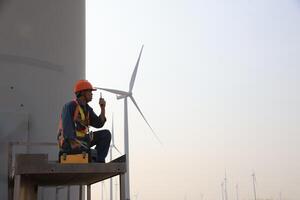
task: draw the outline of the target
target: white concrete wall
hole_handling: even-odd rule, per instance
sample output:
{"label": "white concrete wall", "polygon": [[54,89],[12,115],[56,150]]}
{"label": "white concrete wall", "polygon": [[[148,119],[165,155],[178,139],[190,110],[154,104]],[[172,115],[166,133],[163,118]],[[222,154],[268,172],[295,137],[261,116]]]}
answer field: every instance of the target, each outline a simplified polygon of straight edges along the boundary
{"label": "white concrete wall", "polygon": [[[49,142],[55,142],[59,115],[62,107],[65,102],[72,99],[73,95],[72,91],[75,81],[85,77],[85,0],[0,0],[0,113],[0,158],[3,162],[0,166],[0,193],[1,199],[7,199],[7,181],[6,176],[7,166],[5,142],[12,141]],[[51,159],[57,159],[57,146],[52,148],[46,147],[39,148],[31,147],[29,149],[19,148],[15,150],[21,152],[27,151],[34,153],[44,153],[48,152]],[[45,188],[47,195],[43,199],[55,199],[55,188]],[[60,199],[66,199],[61,194]],[[59,191],[62,194],[67,192]]]}

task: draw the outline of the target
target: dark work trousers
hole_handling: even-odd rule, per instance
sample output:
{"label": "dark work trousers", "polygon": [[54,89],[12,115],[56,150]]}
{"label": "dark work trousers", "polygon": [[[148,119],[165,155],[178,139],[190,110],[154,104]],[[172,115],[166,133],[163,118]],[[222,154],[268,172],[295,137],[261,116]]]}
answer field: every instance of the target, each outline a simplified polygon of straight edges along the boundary
{"label": "dark work trousers", "polygon": [[92,148],[95,144],[96,146],[95,148],[97,152],[97,158],[96,162],[100,162],[104,163],[105,161],[106,156],[107,156],[110,145],[111,139],[111,135],[110,131],[105,129],[106,130],[101,130],[93,132],[93,138],[91,142],[91,146]]}

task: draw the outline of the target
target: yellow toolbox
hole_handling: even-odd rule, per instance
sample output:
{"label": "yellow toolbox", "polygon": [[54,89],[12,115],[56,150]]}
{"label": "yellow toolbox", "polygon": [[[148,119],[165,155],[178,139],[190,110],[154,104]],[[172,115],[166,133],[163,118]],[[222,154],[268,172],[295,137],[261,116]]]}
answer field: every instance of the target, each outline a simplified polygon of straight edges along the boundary
{"label": "yellow toolbox", "polygon": [[76,164],[85,163],[89,163],[89,154],[84,152],[83,153],[77,154],[69,154],[63,153],[60,157],[60,163],[65,164]]}

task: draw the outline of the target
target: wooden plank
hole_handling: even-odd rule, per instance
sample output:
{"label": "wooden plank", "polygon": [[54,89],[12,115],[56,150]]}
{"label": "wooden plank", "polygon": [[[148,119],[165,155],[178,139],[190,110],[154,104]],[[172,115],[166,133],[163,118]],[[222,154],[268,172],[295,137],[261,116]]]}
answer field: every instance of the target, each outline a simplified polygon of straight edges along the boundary
{"label": "wooden plank", "polygon": [[48,162],[47,154],[16,154],[16,160],[15,175],[30,175],[31,179],[40,184],[38,185],[49,185],[47,186],[56,185],[86,185],[95,183],[106,179],[126,172],[126,163],[121,162],[101,163],[75,164],[63,164],[52,162]]}
{"label": "wooden plank", "polygon": [[77,164],[63,164],[52,162],[47,162],[47,154],[16,154],[16,159],[15,174],[41,174],[45,173],[49,174],[54,173],[91,173],[89,172],[98,173],[125,173],[125,163],[120,162],[112,163],[99,163]]}
{"label": "wooden plank", "polygon": [[41,186],[45,186],[68,185],[81,185],[93,184],[100,181],[105,180],[111,177],[119,175],[121,173],[100,173],[100,174],[90,172],[92,173],[86,174],[79,174],[81,173],[70,174],[28,174],[29,177],[36,182]]}

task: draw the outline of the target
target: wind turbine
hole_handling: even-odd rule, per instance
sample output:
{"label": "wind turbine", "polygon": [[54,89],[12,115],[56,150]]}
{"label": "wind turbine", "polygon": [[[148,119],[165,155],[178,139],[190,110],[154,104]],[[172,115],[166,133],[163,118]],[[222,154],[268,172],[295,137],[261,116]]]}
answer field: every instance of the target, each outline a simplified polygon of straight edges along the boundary
{"label": "wind turbine", "polygon": [[126,165],[127,171],[125,174],[125,198],[126,200],[130,200],[130,187],[129,182],[130,184],[129,177],[129,141],[128,120],[128,97],[129,97],[147,124],[158,141],[162,144],[158,137],[155,133],[138,106],[133,96],[132,92],[137,72],[141,55],[143,50],[143,45],[140,51],[139,56],[132,74],[129,86],[129,91],[124,91],[113,89],[104,88],[96,87],[96,89],[98,89],[106,91],[117,95],[117,99],[124,99],[124,146],[126,157]]}
{"label": "wind turbine", "polygon": [[256,184],[255,186],[256,179],[254,171],[252,175],[253,179],[253,186],[254,196],[254,200],[256,200]]}
{"label": "wind turbine", "polygon": [[[111,130],[112,136],[112,140],[110,148],[110,161],[112,161],[112,158],[113,148],[121,154],[121,153],[115,145],[114,140],[114,120],[112,116],[112,132]],[[113,178],[111,178],[110,181],[110,200],[113,200]]]}
{"label": "wind turbine", "polygon": [[256,177],[254,171],[252,175],[253,179],[253,186],[254,196],[254,200],[258,199],[257,198],[256,189]]}
{"label": "wind turbine", "polygon": [[135,196],[135,200],[138,200],[139,192],[134,195]]}
{"label": "wind turbine", "polygon": [[280,200],[282,200],[282,192],[280,190],[279,199]]}
{"label": "wind turbine", "polygon": [[222,182],[221,185],[222,199],[223,200],[224,200],[224,182]]}
{"label": "wind turbine", "polygon": [[225,196],[225,200],[228,200],[228,196],[227,187],[227,179],[226,170],[225,172],[224,185]]}
{"label": "wind turbine", "polygon": [[236,199],[239,200],[238,186],[238,184],[236,184]]}

